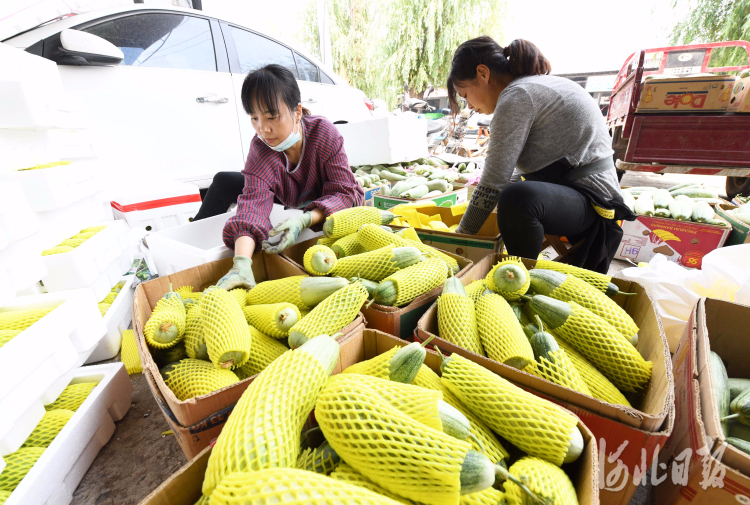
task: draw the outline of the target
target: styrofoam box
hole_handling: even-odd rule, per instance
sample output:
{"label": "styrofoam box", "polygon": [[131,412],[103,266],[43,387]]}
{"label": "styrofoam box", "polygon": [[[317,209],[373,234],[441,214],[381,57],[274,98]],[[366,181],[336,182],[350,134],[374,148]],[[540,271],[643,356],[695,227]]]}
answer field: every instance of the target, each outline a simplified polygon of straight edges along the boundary
{"label": "styrofoam box", "polygon": [[8,454],[18,449],[44,414],[43,405],[48,404],[58,396],[67,383],[65,377],[71,370],[82,365],[91,354],[107,330],[96,303],[90,291],[61,294],[54,293],[16,298],[7,305],[0,308],[0,312],[56,306],[52,311],[0,348],[0,403],[3,407],[0,411],[0,455]]}
{"label": "styrofoam box", "polygon": [[408,116],[388,116],[390,117],[370,119],[363,121],[335,125],[344,139],[344,145],[350,165],[354,166],[406,162],[428,156],[427,133],[427,124],[426,120]]}
{"label": "styrofoam box", "polygon": [[0,128],[33,129],[85,129],[91,124],[81,112],[80,101],[75,97],[61,90],[53,89],[45,83],[33,83],[21,80],[2,80],[0,84],[0,106],[4,112],[0,119]]}
{"label": "styrofoam box", "polygon": [[121,279],[116,285],[121,285],[121,289],[114,301],[107,311],[104,316],[104,323],[106,327],[106,332],[95,349],[85,363],[94,363],[115,357],[120,349],[121,340],[123,331],[129,328],[132,318],[132,305],[134,294],[134,290],[132,286],[135,276],[131,275]]}
{"label": "styrofoam box", "polygon": [[11,171],[29,168],[38,165],[59,161],[60,157],[57,146],[53,142],[49,130],[26,130],[0,129],[0,172]]}
{"label": "styrofoam box", "polygon": [[94,194],[60,209],[36,213],[41,228],[42,242],[44,249],[52,248],[64,240],[77,234],[92,223],[101,223],[105,221],[112,221],[107,216],[98,196]]}
{"label": "styrofoam box", "polygon": [[[96,282],[100,275],[108,270],[113,262],[121,258],[123,252],[127,252],[130,248],[128,241],[129,228],[124,221],[111,221],[103,229],[70,252],[42,257],[49,273],[41,280],[50,292],[66,290],[87,288]],[[117,277],[106,285],[107,292],[118,278]],[[119,277],[125,272],[120,272]]]}
{"label": "styrofoam box", "polygon": [[117,189],[110,190],[111,204],[115,218],[126,220],[130,226],[137,226],[142,227],[149,231],[157,231],[176,226],[187,224],[197,213],[201,205],[200,191],[197,186],[183,182],[168,180],[170,181],[153,181],[146,186],[118,185]]}
{"label": "styrofoam box", "polygon": [[28,237],[9,244],[4,248],[0,250],[0,293],[10,291],[14,292],[25,290],[43,278],[48,272],[45,264],[41,255],[43,249],[41,240],[42,238],[39,232]]}
{"label": "styrofoam box", "polygon": [[6,182],[0,185],[0,250],[5,248],[8,244],[28,237],[39,231],[40,226],[37,218],[31,209],[27,200],[20,186],[17,182]]}
{"label": "styrofoam box", "polygon": [[85,162],[79,162],[42,169],[0,173],[0,184],[4,181],[16,181],[20,183],[32,209],[36,212],[45,212],[66,207],[87,197],[93,195],[99,191],[96,178],[97,164],[91,161]]}
{"label": "styrofoam box", "polygon": [[123,418],[131,406],[132,384],[123,363],[112,363],[78,368],[71,375],[71,383],[98,381],[96,386],[7,500],[5,505],[67,505],[71,503],[73,494],[88,469],[101,449],[110,439],[115,431],[115,422]]}
{"label": "styrofoam box", "polygon": [[50,130],[49,132],[53,144],[60,157],[67,160],[78,158],[89,158],[95,156],[95,135],[93,131],[87,130]]}
{"label": "styrofoam box", "polygon": [[[224,245],[222,234],[226,221],[236,213],[229,212],[209,218],[149,234],[146,238],[147,243],[158,274],[163,276],[171,274],[206,263],[233,256],[233,252]],[[294,209],[284,209],[282,205],[275,204],[269,217],[274,226],[295,215],[301,215],[302,211]],[[298,238],[298,242],[322,235],[306,228]],[[256,250],[260,250],[260,244],[256,244]]]}

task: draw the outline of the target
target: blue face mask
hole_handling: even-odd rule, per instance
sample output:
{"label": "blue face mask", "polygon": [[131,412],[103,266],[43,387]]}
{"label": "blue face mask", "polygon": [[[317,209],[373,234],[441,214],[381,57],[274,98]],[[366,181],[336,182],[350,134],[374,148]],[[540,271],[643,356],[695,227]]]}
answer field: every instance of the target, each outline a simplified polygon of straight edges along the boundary
{"label": "blue face mask", "polygon": [[[266,143],[267,146],[273,150],[278,152],[282,152],[288,149],[294,145],[301,140],[301,131],[295,132],[293,128],[288,137],[282,142],[275,146],[271,146]],[[300,125],[300,131],[301,129],[301,123]]]}

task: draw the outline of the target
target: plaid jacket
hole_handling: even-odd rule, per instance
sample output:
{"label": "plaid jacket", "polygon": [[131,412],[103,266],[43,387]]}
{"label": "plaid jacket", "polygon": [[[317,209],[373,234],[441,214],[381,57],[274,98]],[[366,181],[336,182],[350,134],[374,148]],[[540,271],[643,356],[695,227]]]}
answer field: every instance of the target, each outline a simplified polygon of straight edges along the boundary
{"label": "plaid jacket", "polygon": [[[286,154],[271,149],[256,135],[252,140],[243,174],[245,178],[245,187],[238,199],[236,215],[227,221],[223,233],[223,240],[228,248],[233,249],[235,240],[242,236],[252,236],[258,245],[267,238],[272,226],[269,218],[275,197],[287,207],[299,208],[303,206],[306,211],[318,208],[327,216],[339,210],[363,204],[364,192],[353,177],[343,145],[343,138],[332,123],[320,116],[306,116],[302,118],[303,132],[303,149],[299,164],[291,173]],[[321,229],[321,224],[312,228]]]}

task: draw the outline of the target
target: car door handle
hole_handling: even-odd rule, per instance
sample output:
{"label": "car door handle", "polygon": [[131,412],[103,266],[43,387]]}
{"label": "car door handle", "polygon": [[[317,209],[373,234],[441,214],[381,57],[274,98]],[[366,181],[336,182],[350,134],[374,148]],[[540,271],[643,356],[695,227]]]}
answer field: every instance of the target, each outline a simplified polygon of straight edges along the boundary
{"label": "car door handle", "polygon": [[208,97],[197,97],[196,100],[199,103],[228,103],[228,98],[223,98],[207,96]]}
{"label": "car door handle", "polygon": [[311,98],[305,100],[303,100],[302,103],[317,103],[317,101]]}

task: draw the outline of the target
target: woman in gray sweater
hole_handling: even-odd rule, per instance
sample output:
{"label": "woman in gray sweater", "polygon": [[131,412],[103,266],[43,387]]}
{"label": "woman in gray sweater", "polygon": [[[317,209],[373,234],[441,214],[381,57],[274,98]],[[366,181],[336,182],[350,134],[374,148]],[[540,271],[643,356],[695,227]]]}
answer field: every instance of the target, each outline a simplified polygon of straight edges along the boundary
{"label": "woman in gray sweater", "polygon": [[[457,233],[476,234],[497,204],[498,226],[509,254],[536,260],[541,250],[544,234],[566,236],[573,243],[586,239],[572,261],[574,265],[605,273],[618,248],[622,234],[617,220],[636,218],[623,202],[612,156],[611,140],[601,113],[595,102],[581,86],[567,79],[548,75],[551,69],[549,62],[532,43],[517,39],[504,48],[489,37],[480,37],[463,43],[455,52],[447,84],[453,110],[458,110],[457,96],[463,97],[475,112],[494,115],[490,128],[490,144],[482,176],[459,227]],[[511,183],[515,168],[523,180]]]}

